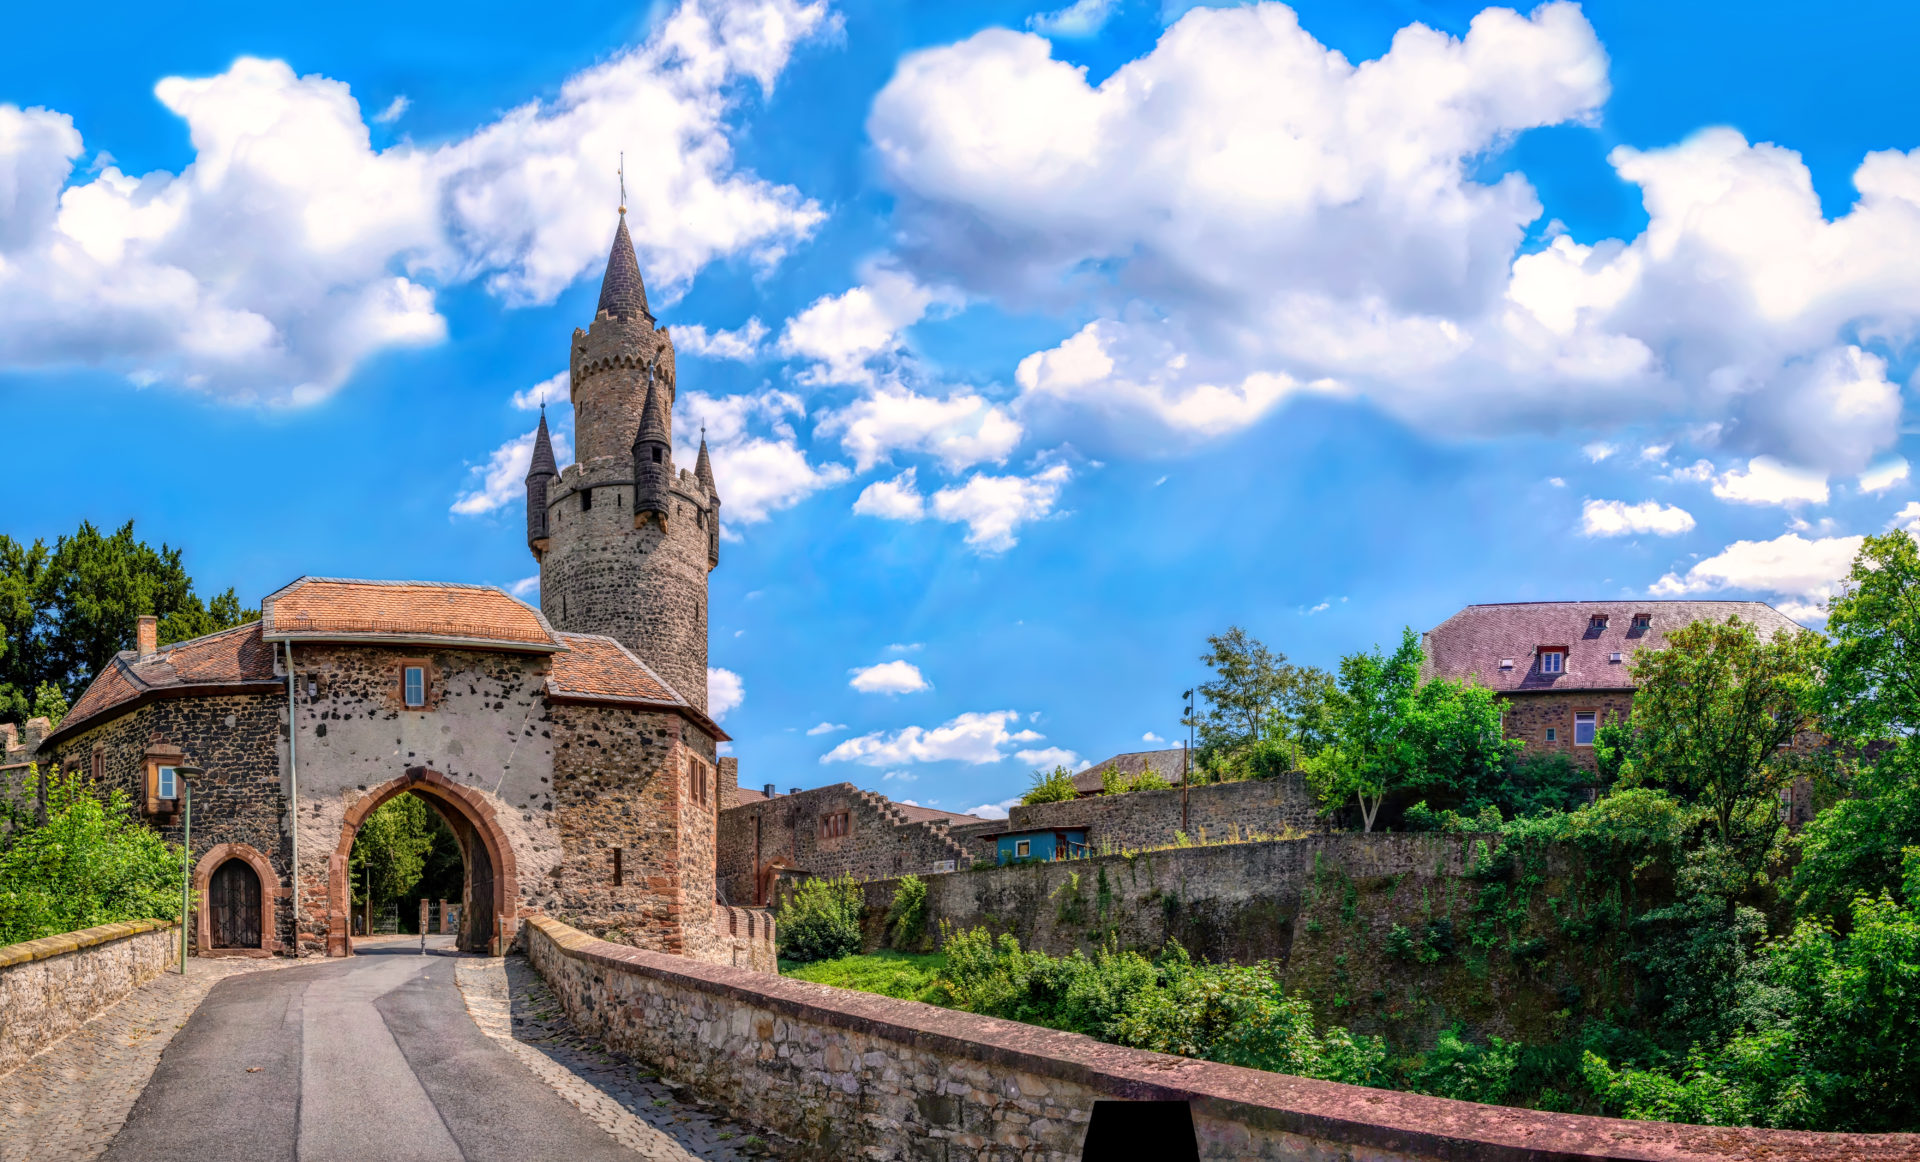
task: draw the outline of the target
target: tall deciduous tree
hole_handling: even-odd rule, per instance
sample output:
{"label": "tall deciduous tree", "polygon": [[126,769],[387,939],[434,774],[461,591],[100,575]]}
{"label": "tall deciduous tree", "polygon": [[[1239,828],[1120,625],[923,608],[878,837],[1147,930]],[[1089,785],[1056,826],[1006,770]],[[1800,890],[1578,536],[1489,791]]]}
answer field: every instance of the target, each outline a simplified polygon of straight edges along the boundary
{"label": "tall deciduous tree", "polygon": [[1409,714],[1418,689],[1422,656],[1416,635],[1409,627],[1394,653],[1386,656],[1378,648],[1342,658],[1337,686],[1329,705],[1332,742],[1304,764],[1309,781],[1323,802],[1332,805],[1353,796],[1361,813],[1364,830],[1370,832],[1386,792],[1406,783],[1421,761],[1420,749],[1409,727]]}
{"label": "tall deciduous tree", "polygon": [[1282,652],[1273,650],[1238,625],[1208,638],[1208,649],[1200,658],[1215,674],[1197,688],[1206,705],[1195,719],[1200,747],[1205,754],[1222,756],[1231,761],[1244,760],[1250,748],[1263,744],[1278,744],[1289,754],[1316,749],[1325,742],[1327,700],[1333,685],[1331,676],[1316,668],[1296,666]]}

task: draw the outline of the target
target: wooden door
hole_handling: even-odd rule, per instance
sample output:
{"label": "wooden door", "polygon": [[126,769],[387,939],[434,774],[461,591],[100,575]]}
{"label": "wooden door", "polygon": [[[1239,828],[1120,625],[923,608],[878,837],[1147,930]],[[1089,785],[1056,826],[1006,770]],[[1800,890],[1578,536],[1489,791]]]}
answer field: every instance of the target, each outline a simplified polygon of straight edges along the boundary
{"label": "wooden door", "polygon": [[216,948],[261,948],[261,884],[258,876],[250,865],[239,859],[232,859],[222,864],[215,872],[209,884],[209,916],[212,946]]}

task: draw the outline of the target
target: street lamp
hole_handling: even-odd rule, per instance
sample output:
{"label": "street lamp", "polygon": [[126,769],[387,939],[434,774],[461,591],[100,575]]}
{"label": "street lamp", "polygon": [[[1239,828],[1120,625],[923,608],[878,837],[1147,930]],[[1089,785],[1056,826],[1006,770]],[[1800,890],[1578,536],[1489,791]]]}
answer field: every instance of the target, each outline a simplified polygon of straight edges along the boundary
{"label": "street lamp", "polygon": [[188,930],[190,914],[191,876],[191,781],[204,773],[204,768],[192,766],[174,766],[174,776],[179,781],[183,806],[183,865],[182,912],[180,922],[180,952],[179,973],[184,976],[187,970]]}
{"label": "street lamp", "polygon": [[1183,718],[1189,727],[1190,736],[1186,748],[1183,752],[1183,774],[1181,787],[1182,825],[1182,832],[1191,838],[1188,801],[1188,790],[1191,782],[1192,766],[1191,754],[1192,746],[1193,712],[1193,690],[1189,689],[1183,692]]}

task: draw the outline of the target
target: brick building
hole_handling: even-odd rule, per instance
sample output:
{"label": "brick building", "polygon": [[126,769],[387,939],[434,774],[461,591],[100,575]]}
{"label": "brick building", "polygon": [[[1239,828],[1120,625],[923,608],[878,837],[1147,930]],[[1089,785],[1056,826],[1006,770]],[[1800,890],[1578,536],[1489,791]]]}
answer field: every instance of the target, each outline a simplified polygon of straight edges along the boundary
{"label": "brick building", "polygon": [[999,825],[994,821],[897,802],[847,782],[779,795],[771,783],[760,791],[737,787],[732,806],[721,810],[718,823],[719,882],[723,900],[733,904],[765,904],[772,901],[774,880],[782,873],[827,876],[850,875],[859,881],[963,869],[979,854],[961,839],[969,830]]}
{"label": "brick building", "polygon": [[1506,702],[1507,736],[1524,741],[1526,754],[1564,754],[1584,769],[1594,770],[1593,733],[1610,716],[1627,717],[1633,699],[1630,662],[1638,650],[1663,648],[1672,632],[1695,621],[1740,618],[1769,638],[1778,630],[1797,631],[1802,627],[1766,603],[1746,601],[1633,601],[1503,603],[1468,606],[1422,636],[1426,659],[1423,677],[1476,682],[1501,694]]}
{"label": "brick building", "polygon": [[673,345],[654,327],[622,208],[595,318],[569,345],[580,460],[559,469],[543,415],[528,476],[528,544],[542,569],[541,611],[489,586],[301,578],[264,599],[259,622],[161,648],[146,617],[135,649],[119,654],[38,748],[37,757],[126,788],[143,817],[169,838],[181,838],[186,768],[204,768],[192,782],[197,944],[204,954],[349,953],[347,861],[358,825],[381,803],[403,792],[422,796],[452,827],[466,863],[460,942],[466,949],[499,951],[517,935],[521,918],[546,911],[615,941],[717,961],[772,967],[771,925],[716,901],[715,819],[734,772],[716,753],[726,734],[706,715],[707,572],[718,563],[719,497],[703,439],[694,471],[676,470],[672,459]]}

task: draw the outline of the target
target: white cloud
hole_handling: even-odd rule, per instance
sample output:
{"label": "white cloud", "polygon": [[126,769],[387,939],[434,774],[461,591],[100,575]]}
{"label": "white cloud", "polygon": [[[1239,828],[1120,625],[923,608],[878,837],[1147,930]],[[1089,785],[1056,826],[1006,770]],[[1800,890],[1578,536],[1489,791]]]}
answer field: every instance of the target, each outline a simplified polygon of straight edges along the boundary
{"label": "white cloud", "polygon": [[993,804],[982,804],[969,809],[963,813],[987,820],[1003,820],[1007,818],[1011,807],[1021,803],[1021,796],[1015,796]]}
{"label": "white cloud", "polygon": [[1910,534],[1920,538],[1920,501],[1910,501],[1898,512],[1889,524],[1888,529],[1903,528]]}
{"label": "white cloud", "polygon": [[836,724],[824,721],[804,732],[809,736],[818,736],[838,732],[846,729],[845,724]]}
{"label": "white cloud", "polygon": [[1597,463],[1601,462],[1616,454],[1620,450],[1617,445],[1602,441],[1596,441],[1583,446],[1582,451],[1592,462]]}
{"label": "white cloud", "polygon": [[1088,38],[1098,33],[1111,16],[1118,4],[1118,0],[1076,0],[1062,9],[1032,16],[1027,20],[1027,27],[1043,34],[1063,38]]}
{"label": "white cloud", "polygon": [[1910,466],[1908,460],[1897,458],[1872,466],[1858,477],[1858,486],[1863,493],[1876,494],[1886,491],[1907,480],[1910,474]]}
{"label": "white cloud", "polygon": [[1826,473],[1790,467],[1771,457],[1752,457],[1744,471],[1736,469],[1727,471],[1714,481],[1712,491],[1716,497],[1737,503],[1791,506],[1807,503],[1824,504],[1830,498]]}
{"label": "white cloud", "polygon": [[818,435],[839,434],[843,448],[854,457],[856,470],[863,472],[899,451],[922,451],[939,458],[950,472],[984,461],[1002,463],[1021,440],[1023,427],[1002,408],[967,390],[942,399],[923,395],[896,383],[880,387],[839,411],[825,415],[815,430]]}
{"label": "white cloud", "polygon": [[924,648],[924,643],[913,642],[915,643],[890,643],[886,648],[888,652],[905,653],[918,651]]}
{"label": "white cloud", "polygon": [[398,121],[407,111],[411,105],[411,100],[403,94],[396,96],[378,113],[373,116],[372,120],[380,124],[392,124]]}
{"label": "white cloud", "polygon": [[563,370],[524,390],[514,393],[510,401],[516,409],[526,411],[539,411],[543,404],[549,406],[570,406],[570,372]]}
{"label": "white cloud", "polygon": [[1066,464],[1056,464],[1027,477],[975,474],[962,486],[943,488],[931,497],[931,511],[942,520],[967,523],[969,529],[965,542],[984,553],[1004,552],[1018,543],[1014,534],[1021,525],[1050,515],[1062,490],[1072,475]]}
{"label": "white cloud", "polygon": [[882,776],[883,781],[893,781],[910,782],[918,780],[918,775],[908,771],[889,771]]}
{"label": "white cloud", "polygon": [[723,668],[708,667],[708,713],[716,721],[722,720],[731,711],[739,707],[744,702],[744,683],[739,674]]}
{"label": "white cloud", "polygon": [[1681,508],[1651,500],[1631,505],[1619,500],[1588,500],[1583,504],[1582,531],[1586,537],[1614,537],[1645,533],[1672,537],[1695,528],[1695,518]]}
{"label": "white cloud", "polygon": [[1693,565],[1684,575],[1670,572],[1648,589],[1654,597],[1678,597],[1731,589],[1770,594],[1793,601],[1801,613],[1788,615],[1799,618],[1833,595],[1849,571],[1864,539],[1860,536],[1826,537],[1810,540],[1791,532],[1769,541],[1737,541],[1720,552]]}
{"label": "white cloud", "polygon": [[540,577],[538,573],[514,582],[508,588],[509,592],[516,597],[529,602],[537,607],[540,588]]}
{"label": "white cloud", "polygon": [[752,317],[738,329],[709,331],[703,326],[692,324],[675,325],[669,329],[676,353],[685,353],[718,360],[752,361],[760,355],[768,330],[757,317]]}
{"label": "white cloud", "polygon": [[916,665],[897,659],[854,670],[849,686],[862,693],[901,694],[931,689],[931,685]]}
{"label": "white cloud", "polygon": [[1142,741],[1152,743],[1162,743],[1166,740],[1151,731],[1146,731],[1142,737]]}
{"label": "white cloud", "polygon": [[813,364],[800,378],[804,383],[868,385],[876,382],[871,362],[899,351],[899,333],[923,317],[944,295],[918,283],[913,277],[889,266],[876,266],[867,270],[863,284],[838,295],[823,296],[785,323],[778,345],[782,354]]}
{"label": "white cloud", "polygon": [[887,519],[906,521],[917,521],[925,515],[924,501],[915,486],[915,469],[910,468],[890,480],[877,481],[867,486],[856,499],[852,507],[855,513]]}
{"label": "white cloud", "polygon": [[1050,770],[1055,767],[1063,767],[1072,770],[1084,765],[1077,752],[1059,747],[1048,747],[1035,749],[1024,749],[1016,752],[1016,758],[1031,767]]}
{"label": "white cloud", "polygon": [[[492,512],[515,502],[525,500],[525,482],[537,431],[529,431],[506,442],[492,452],[485,463],[472,466],[469,473],[473,481],[469,489],[460,495],[451,506],[451,511],[457,515],[472,516]],[[566,433],[551,431],[557,459],[564,464],[570,457]]]}
{"label": "white cloud", "polygon": [[1712,479],[1716,467],[1707,459],[1698,459],[1691,466],[1676,468],[1665,474],[1664,478],[1678,482],[1682,481],[1698,483],[1704,483]]}
{"label": "white cloud", "polygon": [[695,445],[704,424],[725,523],[751,524],[765,521],[772,513],[791,507],[814,493],[846,482],[852,475],[843,464],[813,464],[800,446],[791,421],[805,417],[805,405],[798,397],[776,389],[728,396],[711,396],[691,391],[681,392],[676,423],[675,462],[691,468],[697,454]]}
{"label": "white cloud", "polygon": [[477,279],[511,304],[545,302],[605,259],[615,184],[608,160],[621,149],[648,160],[629,174],[629,216],[657,302],[670,301],[701,267],[721,256],[745,253],[769,262],[822,221],[823,211],[792,190],[736,170],[726,124],[742,79],[770,85],[796,43],[830,23],[825,2],[684,0],[643,44],[568,78],[553,99],[528,102],[467,135],[427,149],[407,141],[376,151],[359,104],[342,81],[297,73],[285,62],[243,57],[215,77],[161,79],[154,94],[185,126],[194,154],[181,173],[127,174],[113,164],[68,187],[84,145],[69,116],[51,110],[0,107],[0,368],[105,365],[144,383],[167,382],[231,399],[301,404],[329,395],[366,357],[386,348],[439,342],[446,334],[434,288]]}
{"label": "white cloud", "polygon": [[913,725],[894,732],[875,732],[844,741],[822,757],[821,762],[856,762],[874,767],[901,766],[927,762],[956,761],[977,765],[1002,761],[1022,744],[1041,741],[1043,736],[1029,729],[1008,729],[1019,725],[1022,716],[1016,711],[966,712],[931,730]]}
{"label": "white cloud", "polygon": [[[1615,149],[1608,158],[1619,178],[1638,186],[1649,220],[1639,236],[1582,243],[1562,232],[1537,249],[1526,241],[1543,208],[1523,174],[1481,180],[1484,159],[1533,126],[1595,123],[1609,92],[1607,54],[1576,5],[1550,2],[1525,15],[1489,7],[1458,40],[1418,24],[1400,30],[1386,55],[1357,64],[1317,42],[1280,3],[1186,11],[1153,48],[1095,83],[1042,37],[999,28],[906,56],[873,104],[867,127],[885,178],[896,195],[900,263],[919,280],[1020,307],[1037,303],[1090,321],[1078,335],[1023,362],[1016,414],[1034,430],[1143,445],[1218,436],[1255,422],[1305,385],[1344,390],[1436,434],[1606,430],[1654,424],[1714,433],[1731,454],[1854,475],[1893,446],[1901,404],[1885,356],[1920,326],[1920,234],[1920,151],[1869,153],[1853,176],[1860,196],[1846,215],[1825,219],[1806,165],[1790,150],[1712,128],[1661,150]],[[1204,388],[1190,423],[1177,401]]]}
{"label": "white cloud", "polygon": [[1566,482],[1563,477],[1549,477],[1546,482],[1552,487],[1557,488],[1562,488],[1566,487]]}

